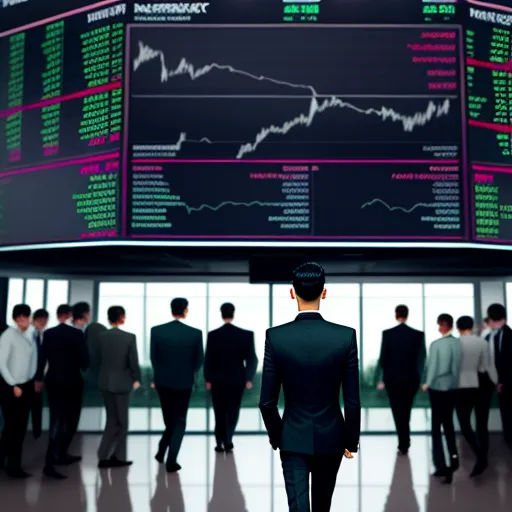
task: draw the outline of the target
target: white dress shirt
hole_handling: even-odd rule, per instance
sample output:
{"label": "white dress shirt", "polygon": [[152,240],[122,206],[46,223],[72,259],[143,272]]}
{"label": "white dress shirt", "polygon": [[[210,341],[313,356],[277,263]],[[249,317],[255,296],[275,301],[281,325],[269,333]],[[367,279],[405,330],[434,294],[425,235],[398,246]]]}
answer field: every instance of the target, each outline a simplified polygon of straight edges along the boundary
{"label": "white dress shirt", "polygon": [[495,342],[497,336],[498,344],[498,351],[501,351],[501,347],[503,334],[503,329],[501,328],[496,330],[493,330],[489,337],[489,369],[488,374],[490,378],[494,384],[498,384],[499,379],[497,370],[496,365]]}
{"label": "white dress shirt", "polygon": [[38,356],[38,352],[36,343],[33,337],[33,331],[29,329],[23,332],[16,327],[9,327],[0,337],[0,374],[9,386],[14,386],[23,384],[34,378],[37,370]]}

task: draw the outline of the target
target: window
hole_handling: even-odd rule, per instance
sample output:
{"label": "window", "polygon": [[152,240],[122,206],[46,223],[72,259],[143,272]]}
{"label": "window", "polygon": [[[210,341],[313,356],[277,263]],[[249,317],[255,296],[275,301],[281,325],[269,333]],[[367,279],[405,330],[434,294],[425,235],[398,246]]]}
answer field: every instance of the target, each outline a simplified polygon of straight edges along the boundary
{"label": "window", "polygon": [[46,303],[46,308],[50,314],[48,327],[56,326],[58,322],[56,315],[56,311],[59,305],[68,303],[69,282],[66,280],[50,280],[47,282]]}
{"label": "window", "polygon": [[[437,324],[437,318],[440,314],[445,313],[452,315],[455,323],[460,316],[467,315],[474,317],[475,312],[474,303],[474,285],[471,283],[445,283],[441,284],[424,284],[425,306],[425,331],[427,347],[434,341],[440,337]],[[457,335],[456,328],[453,335]]]}
{"label": "window", "polygon": [[23,302],[23,296],[24,280],[20,278],[10,278],[8,285],[8,297],[7,301],[6,322],[10,326],[12,323],[12,313],[14,306]]}
{"label": "window", "polygon": [[106,326],[109,326],[107,311],[109,307],[116,305],[124,307],[126,311],[126,322],[123,329],[136,335],[139,358],[142,359],[145,350],[144,321],[144,283],[100,283],[99,291],[98,314],[98,321]]}
{"label": "window", "polygon": [[40,279],[26,279],[25,295],[24,302],[30,306],[33,312],[36,310],[44,307],[44,280]]}
{"label": "window", "polygon": [[395,307],[400,304],[406,304],[409,308],[409,314],[408,325],[419,330],[423,330],[423,284],[377,283],[366,283],[362,285],[363,307],[363,347],[361,357],[363,365],[362,375],[366,382],[373,382],[374,372],[380,353],[382,331],[396,325],[395,316]]}
{"label": "window", "polygon": [[264,354],[265,332],[269,325],[269,285],[253,285],[245,283],[211,283],[209,286],[209,308],[208,327],[210,331],[219,327],[223,324],[220,312],[220,306],[226,302],[230,302],[234,304],[235,308],[235,316],[234,323],[238,326],[253,331],[256,351],[259,361],[259,368],[262,364]]}

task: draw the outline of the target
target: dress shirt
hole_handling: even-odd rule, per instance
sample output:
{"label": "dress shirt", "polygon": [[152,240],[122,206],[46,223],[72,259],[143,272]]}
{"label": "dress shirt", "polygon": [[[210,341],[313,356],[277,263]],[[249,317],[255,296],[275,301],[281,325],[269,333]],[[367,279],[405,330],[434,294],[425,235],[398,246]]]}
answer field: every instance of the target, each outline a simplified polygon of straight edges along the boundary
{"label": "dress shirt", "polygon": [[500,352],[501,348],[503,333],[503,328],[498,328],[500,329],[493,330],[489,336],[489,367],[488,374],[490,378],[494,384],[498,384],[499,379],[497,370],[496,365],[496,359],[495,348],[496,336],[498,336],[498,352]]}
{"label": "dress shirt", "polygon": [[461,356],[461,348],[460,339],[453,337],[450,333],[432,343],[429,352],[427,363],[427,374],[426,383],[430,389],[438,391],[449,391],[457,388],[459,383],[459,379]]}
{"label": "dress shirt", "polygon": [[4,380],[11,386],[23,384],[33,379],[36,373],[38,361],[38,352],[36,343],[33,337],[33,331],[27,329],[24,333],[16,327],[9,327],[0,337],[0,373]]}
{"label": "dress shirt", "polygon": [[470,334],[468,335],[462,335],[460,339],[462,355],[460,372],[459,377],[459,388],[479,388],[479,383],[478,373],[488,373],[489,363],[489,349],[485,340],[478,336]]}

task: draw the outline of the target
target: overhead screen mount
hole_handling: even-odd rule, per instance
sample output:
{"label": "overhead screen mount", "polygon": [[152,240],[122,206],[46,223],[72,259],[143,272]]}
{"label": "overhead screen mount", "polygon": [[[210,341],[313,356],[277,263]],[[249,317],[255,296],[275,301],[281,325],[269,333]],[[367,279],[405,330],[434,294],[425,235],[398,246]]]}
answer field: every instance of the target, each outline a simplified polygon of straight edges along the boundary
{"label": "overhead screen mount", "polygon": [[[9,5],[11,25],[0,22],[0,69],[8,70],[0,79],[0,247],[7,248],[82,243],[285,246],[412,245],[450,247],[479,242],[504,247],[512,238],[511,153],[512,140],[511,119],[511,8],[480,2],[401,0],[386,3],[370,0],[340,0],[332,2],[262,0],[242,6],[235,0],[195,2],[39,1],[35,11],[29,1]],[[29,192],[33,200],[30,212],[19,199]]]}

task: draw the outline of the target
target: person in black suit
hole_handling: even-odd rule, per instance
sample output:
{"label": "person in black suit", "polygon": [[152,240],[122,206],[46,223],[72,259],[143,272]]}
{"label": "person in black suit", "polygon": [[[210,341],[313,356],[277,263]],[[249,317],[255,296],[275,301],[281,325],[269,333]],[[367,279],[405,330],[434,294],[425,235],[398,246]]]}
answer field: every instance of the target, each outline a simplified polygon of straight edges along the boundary
{"label": "person in black suit", "polygon": [[[68,465],[81,460],[81,456],[71,456],[68,451],[73,438],[77,430],[81,412],[83,388],[83,378],[81,372],[87,369],[89,359],[83,331],[85,327],[84,306],[80,303],[71,308],[67,305],[58,306],[57,313],[59,325],[46,331],[43,342],[43,352],[48,364],[48,369],[45,380],[50,412],[50,422],[49,441],[45,463],[44,474],[52,478],[60,479],[67,478],[55,469],[55,465]],[[67,323],[72,315],[73,325]]]}
{"label": "person in black suit", "polygon": [[98,322],[93,322],[88,324],[85,330],[85,337],[90,359],[90,364],[86,376],[86,383],[88,392],[93,392],[93,395],[99,398],[98,394],[99,388],[100,357],[99,340],[100,335],[108,330],[106,326]]}
{"label": "person in black suit", "polygon": [[226,303],[221,306],[221,315],[225,323],[223,327],[213,331],[208,334],[204,368],[204,375],[207,389],[211,390],[212,400],[215,416],[215,434],[217,445],[215,449],[218,452],[231,452],[233,448],[232,440],[238,421],[244,388],[251,389],[258,362],[254,344],[254,333],[232,325],[235,309],[232,303]]}
{"label": "person in black suit", "polygon": [[42,346],[43,334],[47,326],[49,319],[49,312],[45,309],[38,309],[33,314],[32,319],[32,323],[34,330],[34,338],[38,351],[38,361],[37,370],[35,378],[35,392],[33,397],[31,413],[32,423],[32,432],[35,439],[40,438],[42,431],[42,412],[43,406],[42,393],[44,377],[45,361],[42,351]]}
{"label": "person in black suit", "polygon": [[[361,414],[357,341],[355,329],[324,321],[319,312],[320,300],[326,297],[324,269],[316,263],[305,263],[294,270],[293,277],[292,299],[296,297],[299,313],[295,321],[267,330],[260,402],[260,408],[272,447],[280,452],[290,512],[310,512],[309,485],[309,474],[312,479],[312,509],[316,512],[329,512],[339,468],[344,454],[348,459],[358,450]],[[284,417],[279,416],[278,405],[281,386],[284,392]],[[344,419],[340,406],[340,387],[343,391],[345,415]]]}
{"label": "person in black suit", "polygon": [[395,310],[396,319],[399,323],[396,327],[383,331],[377,376],[378,377],[382,374],[382,379],[378,384],[378,390],[386,388],[398,436],[398,452],[403,455],[407,454],[410,446],[410,419],[415,396],[419,389],[421,378],[423,374],[426,358],[426,349],[424,333],[410,327],[406,324],[409,312],[408,307],[404,305],[398,305]]}
{"label": "person in black suit", "polygon": [[126,313],[122,306],[113,306],[108,309],[108,318],[112,328],[102,333],[99,338],[99,359],[100,365],[99,386],[103,395],[107,418],[105,430],[98,450],[99,468],[107,468],[129,466],[133,463],[127,460],[127,438],[129,426],[129,410],[130,396],[132,389],[137,390],[140,386],[141,374],[138,357],[136,336],[119,328],[125,323]]}
{"label": "person in black suit", "polygon": [[489,446],[488,420],[492,399],[497,389],[502,422],[504,439],[508,446],[512,448],[512,330],[507,324],[506,308],[500,304],[491,304],[487,311],[489,327],[493,330],[485,338],[489,345],[489,363],[488,372],[480,375],[480,397],[475,412],[481,424],[486,425],[481,434],[482,451],[487,455]]}
{"label": "person in black suit", "polygon": [[160,441],[158,451],[155,457],[158,462],[163,463],[167,452],[166,470],[171,473],[179,471],[182,467],[176,462],[186,428],[186,421],[189,403],[196,375],[203,363],[204,355],[202,331],[188,326],[181,321],[188,315],[188,300],[183,298],[174,298],[171,303],[171,310],[174,321],[151,328],[150,343],[150,355],[154,373],[154,383],[159,395],[165,425],[166,429]]}

